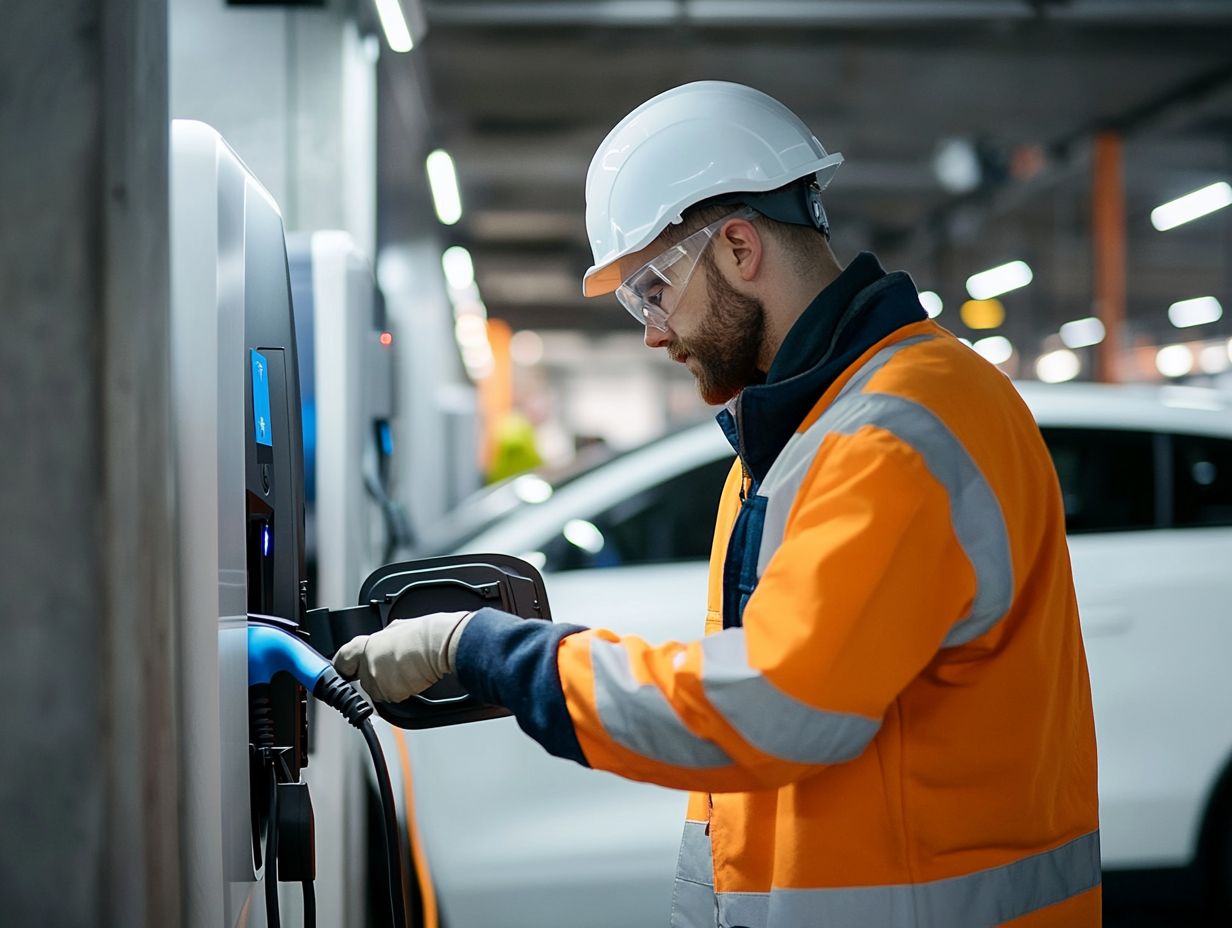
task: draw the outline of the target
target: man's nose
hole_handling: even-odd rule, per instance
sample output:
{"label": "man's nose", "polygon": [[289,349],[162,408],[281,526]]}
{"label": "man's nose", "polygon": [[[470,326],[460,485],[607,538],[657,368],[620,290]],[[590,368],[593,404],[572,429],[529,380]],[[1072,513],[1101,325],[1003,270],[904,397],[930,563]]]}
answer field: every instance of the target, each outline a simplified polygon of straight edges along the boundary
{"label": "man's nose", "polygon": [[651,325],[646,325],[644,329],[644,342],[647,347],[654,348],[663,347],[669,344],[671,340],[667,331]]}

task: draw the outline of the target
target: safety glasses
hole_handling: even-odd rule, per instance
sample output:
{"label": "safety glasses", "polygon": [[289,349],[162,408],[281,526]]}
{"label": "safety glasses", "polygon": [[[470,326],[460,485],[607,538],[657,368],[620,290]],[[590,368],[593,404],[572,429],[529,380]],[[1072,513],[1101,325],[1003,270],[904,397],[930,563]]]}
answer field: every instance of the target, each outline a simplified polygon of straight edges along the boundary
{"label": "safety glasses", "polygon": [[696,231],[641,267],[627,278],[616,291],[617,298],[639,324],[666,331],[668,318],[679,302],[700,258],[712,239],[727,222],[734,219],[751,219],[758,215],[754,209],[744,207]]}

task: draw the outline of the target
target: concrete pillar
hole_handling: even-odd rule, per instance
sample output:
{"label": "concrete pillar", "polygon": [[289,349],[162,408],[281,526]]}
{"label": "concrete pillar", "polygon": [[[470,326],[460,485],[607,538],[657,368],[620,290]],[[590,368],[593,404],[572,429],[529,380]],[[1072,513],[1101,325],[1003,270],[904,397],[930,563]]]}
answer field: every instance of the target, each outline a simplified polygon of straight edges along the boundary
{"label": "concrete pillar", "polygon": [[1124,350],[1123,330],[1126,313],[1126,213],[1123,174],[1123,141],[1118,133],[1106,131],[1096,135],[1094,151],[1092,195],[1095,302],[1097,313],[1105,328],[1105,338],[1098,348],[1098,379],[1108,384],[1121,381],[1121,354]]}
{"label": "concrete pillar", "polygon": [[50,926],[174,926],[181,925],[174,624],[174,565],[168,372],[167,29],[165,0],[64,0],[58,4],[8,3],[0,36],[0,420],[0,610],[4,629],[5,705],[0,717],[3,772],[0,776],[0,889],[5,923]]}

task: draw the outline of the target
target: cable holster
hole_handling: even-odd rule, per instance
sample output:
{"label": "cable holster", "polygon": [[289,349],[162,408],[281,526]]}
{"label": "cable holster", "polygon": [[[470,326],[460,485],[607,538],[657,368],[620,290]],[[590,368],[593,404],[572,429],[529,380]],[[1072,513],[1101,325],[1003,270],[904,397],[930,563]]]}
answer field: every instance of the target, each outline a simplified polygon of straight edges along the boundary
{"label": "cable holster", "polygon": [[282,882],[299,882],[316,880],[315,857],[315,826],[313,810],[307,782],[278,783],[277,827],[279,834],[277,868],[278,880]]}

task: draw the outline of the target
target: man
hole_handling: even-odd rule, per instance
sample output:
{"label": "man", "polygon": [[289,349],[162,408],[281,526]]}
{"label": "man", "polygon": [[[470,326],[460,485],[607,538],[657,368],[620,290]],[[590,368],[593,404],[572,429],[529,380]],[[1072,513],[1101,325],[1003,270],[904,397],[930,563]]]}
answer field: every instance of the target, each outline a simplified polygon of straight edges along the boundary
{"label": "man", "polygon": [[727,405],[718,418],[738,454],[719,506],[704,638],[657,646],[600,630],[523,621],[491,609],[414,619],[343,647],[335,663],[379,699],[400,700],[453,670],[472,693],[513,710],[522,728],[554,754],[635,779],[692,791],[671,911],[675,926],[1092,926],[1101,920],[1094,725],[1057,480],[1034,420],[1006,378],[925,316],[910,277],[885,273],[869,253],[841,269],[831,251],[820,195],[840,163],[785,106],[757,91],[730,83],[704,82],[679,87],[642,104],[613,130],[596,154],[587,179],[587,224],[596,259],[583,284],[587,296],[613,292],[645,328],[645,340],[690,368],[707,403]]}

